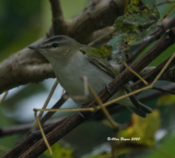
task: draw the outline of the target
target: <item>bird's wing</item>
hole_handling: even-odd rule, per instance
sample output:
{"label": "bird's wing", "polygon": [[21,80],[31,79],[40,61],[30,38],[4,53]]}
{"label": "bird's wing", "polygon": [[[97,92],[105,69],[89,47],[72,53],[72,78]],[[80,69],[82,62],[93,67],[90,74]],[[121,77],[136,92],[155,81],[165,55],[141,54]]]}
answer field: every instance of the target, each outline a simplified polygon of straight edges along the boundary
{"label": "bird's wing", "polygon": [[[81,52],[85,55],[86,55],[86,56],[89,61],[90,62],[106,73],[112,77],[113,78],[117,77],[115,76],[118,75],[119,72],[116,71],[108,62],[108,61],[95,54],[92,54],[91,52],[92,48],[89,48],[89,51],[88,48],[84,48],[86,49],[80,49]],[[88,54],[87,52],[88,50]]]}
{"label": "bird's wing", "polygon": [[[107,61],[108,60],[105,60],[99,56],[96,55],[91,53],[86,53],[88,48],[85,49],[87,50],[81,50],[82,53],[87,56],[87,59],[93,64],[109,75],[114,78],[115,77],[120,73],[112,67]],[[139,100],[138,101],[134,95],[129,97],[130,101],[129,103],[131,103],[130,106],[126,106],[140,116],[145,117],[147,113],[151,113],[152,109],[147,106],[142,103]],[[125,89],[121,90],[129,93],[130,92],[128,86],[125,85],[123,88]]]}

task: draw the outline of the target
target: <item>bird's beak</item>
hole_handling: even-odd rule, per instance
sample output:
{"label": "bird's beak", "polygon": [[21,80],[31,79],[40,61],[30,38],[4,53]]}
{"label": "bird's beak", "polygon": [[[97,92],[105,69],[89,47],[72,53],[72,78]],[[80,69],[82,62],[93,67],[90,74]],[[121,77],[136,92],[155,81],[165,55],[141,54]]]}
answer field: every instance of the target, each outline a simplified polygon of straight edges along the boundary
{"label": "bird's beak", "polygon": [[29,45],[28,48],[35,50],[39,50],[40,48],[40,46],[38,45]]}

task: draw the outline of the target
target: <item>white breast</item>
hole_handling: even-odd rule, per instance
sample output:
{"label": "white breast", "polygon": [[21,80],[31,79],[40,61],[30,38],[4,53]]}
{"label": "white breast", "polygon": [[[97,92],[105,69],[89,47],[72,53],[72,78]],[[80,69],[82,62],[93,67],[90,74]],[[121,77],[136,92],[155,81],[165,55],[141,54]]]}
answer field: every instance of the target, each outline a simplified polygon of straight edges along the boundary
{"label": "white breast", "polygon": [[[71,58],[66,64],[62,63],[62,68],[58,67],[55,67],[56,76],[58,77],[60,83],[70,96],[83,96],[84,94],[84,85],[82,77],[85,76],[87,77],[89,83],[92,87],[97,93],[105,87],[108,83],[112,81],[112,78],[93,64],[89,62],[85,55],[84,55],[80,52],[78,53],[77,53],[73,56]],[[78,100],[74,99],[75,102],[80,103],[84,103],[88,101],[86,100]]]}

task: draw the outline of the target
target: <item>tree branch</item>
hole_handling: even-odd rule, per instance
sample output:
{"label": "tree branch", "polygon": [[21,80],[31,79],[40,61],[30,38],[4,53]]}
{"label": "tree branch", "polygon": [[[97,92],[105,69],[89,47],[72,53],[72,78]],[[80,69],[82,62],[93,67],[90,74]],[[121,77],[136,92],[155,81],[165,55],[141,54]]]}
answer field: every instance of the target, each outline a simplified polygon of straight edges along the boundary
{"label": "tree branch", "polygon": [[1,93],[6,90],[8,90],[15,87],[20,85],[25,84],[32,82],[38,82],[42,80],[48,78],[53,77],[55,76],[50,65],[51,64],[46,63],[46,60],[38,53],[30,51],[28,48],[26,48],[21,51],[8,58],[2,62],[0,64],[0,93]]}
{"label": "tree branch", "polygon": [[[140,71],[146,66],[162,52],[166,49],[172,44],[174,43],[175,36],[173,31],[169,31],[171,32],[166,33],[156,44],[139,59],[132,64],[131,67],[138,72]],[[48,132],[46,132],[47,134],[47,138],[50,144],[53,144],[75,128],[76,127],[87,119],[90,113],[85,113],[86,118],[82,118],[79,114],[75,114],[72,116],[70,116],[62,121],[56,124],[54,128]],[[22,158],[32,158],[36,157],[40,154],[45,150],[46,150],[46,147],[42,139],[39,138],[34,140],[32,144],[30,142],[30,148],[29,145],[24,142],[21,143],[4,156],[3,158],[7,158],[13,155],[14,158],[19,156]],[[126,68],[120,75],[109,84],[111,93],[114,94],[121,86],[125,84],[135,76],[128,70]],[[104,88],[99,94],[99,95],[103,101],[105,101],[111,97],[111,95]],[[95,99],[88,104],[85,105],[85,107],[95,106]],[[29,147],[28,150],[22,150],[21,152],[21,147],[23,147],[27,145]]]}
{"label": "tree branch", "polygon": [[64,32],[65,34],[67,31],[67,25],[63,15],[63,10],[62,12],[61,4],[60,0],[49,0],[50,2],[52,14],[52,25],[51,30],[49,34],[49,36],[59,34]]}
{"label": "tree branch", "polygon": [[[87,43],[91,41],[96,39],[88,39],[96,30],[113,24],[115,19],[123,12],[124,4],[123,0],[108,0],[110,1],[102,0],[93,0],[84,10],[81,14],[77,16],[69,22],[65,22],[67,26],[67,30],[59,28],[63,26],[58,22],[53,22],[54,32],[61,34],[66,34],[76,39],[82,43]],[[38,53],[31,50],[27,48],[24,48],[0,63],[0,93],[20,85],[25,84],[32,82],[37,82],[41,81],[46,78],[54,77],[52,70],[49,68],[43,69],[37,73],[32,73],[32,71],[28,74],[23,75],[24,71],[24,67],[33,63],[36,65],[39,64],[41,67],[41,64],[46,63],[46,60]],[[54,10],[52,13],[52,19],[56,20],[59,15],[59,20],[63,20],[61,12],[60,5],[59,1],[55,0],[50,0],[51,6]],[[33,43],[40,43],[46,37],[44,37]]]}
{"label": "tree branch", "polygon": [[[29,124],[16,125],[8,127],[0,128],[0,137],[6,136],[14,134],[23,132],[27,132],[29,130],[33,127],[33,123],[29,123]],[[60,121],[60,119],[54,119],[47,121],[45,125],[47,126],[51,126],[56,123]]]}
{"label": "tree branch", "polygon": [[70,27],[68,29],[68,34],[72,37],[76,37],[77,40],[80,41],[83,39],[85,39],[84,43],[88,43],[89,42],[89,38],[94,31],[104,28],[104,27],[113,25],[115,18],[123,14],[125,6],[125,1],[121,0],[92,0],[90,4],[86,7],[80,15],[72,19],[70,23]]}
{"label": "tree branch", "polygon": [[[104,0],[92,0],[91,2],[84,10],[81,14],[74,18],[69,22],[65,21],[67,28],[64,30],[60,24],[60,23],[53,21],[52,25],[53,33],[66,34],[84,43],[90,42],[95,31],[99,31],[99,29],[112,25],[117,16],[121,15],[124,9],[124,5],[125,5],[123,0],[112,0],[108,1]],[[55,77],[51,69],[51,68],[47,62],[40,54],[26,48],[18,52],[1,63],[0,64],[0,92],[4,91],[19,85],[28,83],[32,81],[40,81],[48,77]],[[25,140],[20,143],[4,156],[4,158],[17,157],[22,157],[24,158],[31,157],[29,158],[36,157],[46,149],[46,147],[39,133],[37,136],[29,135]],[[87,119],[88,119],[89,113],[84,113],[88,118],[82,118],[79,114],[75,114],[67,118],[60,122],[56,123],[46,131],[47,137],[51,145],[60,139],[69,132]],[[138,72],[142,70],[146,66],[162,52],[172,44],[173,44],[175,37],[173,31],[167,33],[142,57],[131,65],[132,68]],[[114,94],[121,86],[125,84],[134,77],[128,70],[124,70],[114,81],[110,83],[111,93]],[[63,20],[62,15],[57,13],[57,11],[61,13],[59,1],[50,0],[51,4],[51,7],[56,10],[51,12],[54,20],[59,16],[59,20]],[[104,102],[112,96],[104,89],[98,94]],[[170,20],[172,21],[167,21],[165,29],[163,33],[168,29],[175,25],[175,16]],[[85,105],[85,107],[94,106],[95,104],[95,99],[90,103]],[[41,38],[41,40],[36,42],[41,42],[44,38]],[[42,66],[45,69],[38,68]],[[29,75],[25,72],[29,71]],[[56,6],[53,4],[56,3]]]}

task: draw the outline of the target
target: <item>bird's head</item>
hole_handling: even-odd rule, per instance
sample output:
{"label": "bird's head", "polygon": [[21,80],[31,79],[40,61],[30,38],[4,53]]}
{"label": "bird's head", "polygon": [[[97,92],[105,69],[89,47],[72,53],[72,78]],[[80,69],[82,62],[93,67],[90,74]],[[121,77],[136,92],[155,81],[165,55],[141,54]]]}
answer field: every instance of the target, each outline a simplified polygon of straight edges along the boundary
{"label": "bird's head", "polygon": [[29,48],[35,50],[39,51],[42,55],[43,55],[49,60],[51,58],[55,58],[65,56],[69,56],[73,55],[73,54],[80,44],[73,39],[67,36],[63,35],[55,35],[57,36],[53,36],[47,39],[41,43],[39,44],[30,45]]}

